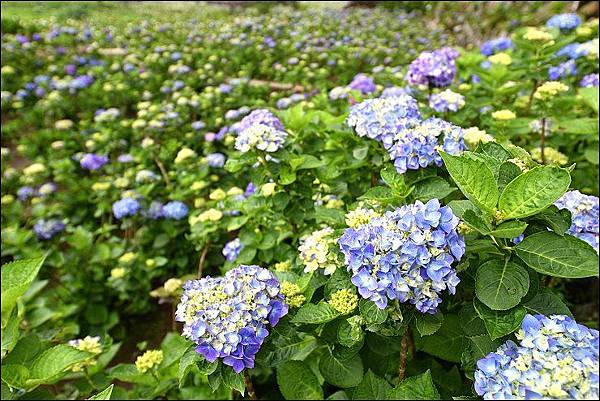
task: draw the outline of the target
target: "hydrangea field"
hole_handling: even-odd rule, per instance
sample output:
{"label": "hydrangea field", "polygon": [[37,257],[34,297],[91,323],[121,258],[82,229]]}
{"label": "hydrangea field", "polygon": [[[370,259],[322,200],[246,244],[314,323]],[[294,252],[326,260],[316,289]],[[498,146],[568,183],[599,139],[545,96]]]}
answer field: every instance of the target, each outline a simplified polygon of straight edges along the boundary
{"label": "hydrangea field", "polygon": [[376,4],[241,4],[91,2],[87,4],[17,4],[2,2],[1,133],[2,399],[309,399],[313,400],[400,399],[597,399],[600,393],[598,312],[599,190],[598,108],[599,56],[597,2],[500,2],[478,3],[380,2]]}

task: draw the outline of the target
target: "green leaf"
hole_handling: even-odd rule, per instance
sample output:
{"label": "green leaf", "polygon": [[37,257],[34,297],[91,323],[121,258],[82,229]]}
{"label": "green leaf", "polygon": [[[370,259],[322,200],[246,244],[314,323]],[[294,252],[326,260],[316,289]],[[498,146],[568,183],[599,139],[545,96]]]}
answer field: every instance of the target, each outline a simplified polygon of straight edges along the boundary
{"label": "green leaf", "polygon": [[2,328],[6,327],[7,323],[12,311],[18,300],[27,290],[37,275],[45,259],[45,256],[40,258],[18,260],[13,262],[2,265],[1,272],[2,277],[1,284],[1,302]]}
{"label": "green leaf", "polygon": [[81,226],[78,226],[71,235],[67,237],[67,243],[74,248],[79,251],[89,248],[93,242],[93,234]]}
{"label": "green leaf", "polygon": [[454,156],[448,154],[444,152],[440,152],[449,173],[454,181],[466,197],[475,205],[481,209],[491,214],[498,200],[498,191],[493,173],[483,162],[466,157]]}
{"label": "green leaf", "polygon": [[326,323],[338,317],[339,313],[333,309],[330,305],[324,302],[317,304],[307,304],[301,307],[291,321],[296,324],[317,324]]}
{"label": "green leaf", "polygon": [[387,395],[392,388],[386,380],[377,376],[369,369],[359,384],[352,392],[352,399],[357,400],[382,400],[386,399]]}
{"label": "green leaf", "polygon": [[522,267],[507,260],[492,259],[487,261],[479,267],[476,274],[475,291],[478,299],[493,310],[507,310],[519,304],[522,298],[526,295],[529,288],[529,277],[527,271]]}
{"label": "green leaf", "polygon": [[311,169],[321,167],[326,163],[313,156],[308,154],[304,154],[296,157],[290,158],[289,162],[293,172],[302,169]]}
{"label": "green leaf", "polygon": [[364,333],[360,326],[356,324],[352,324],[346,319],[341,322],[338,327],[337,336],[338,342],[342,345],[346,347],[352,347],[361,342],[364,337]]}
{"label": "green leaf", "polygon": [[518,306],[505,311],[495,311],[489,308],[476,298],[474,304],[475,309],[480,318],[483,320],[487,330],[492,340],[500,338],[512,333],[519,328],[523,319],[527,312],[523,306]]}
{"label": "green leaf", "polygon": [[527,217],[538,213],[549,206],[563,195],[570,185],[571,179],[567,170],[554,166],[538,166],[522,174],[509,183],[504,189],[498,202],[498,208],[502,213],[502,219],[506,220]]}
{"label": "green leaf", "polygon": [[444,320],[444,317],[442,313],[438,311],[435,315],[418,313],[416,317],[416,327],[419,332],[422,336],[426,336],[431,335],[437,332],[442,325]]}
{"label": "green leaf", "polygon": [[314,216],[317,223],[321,223],[321,222],[334,225],[343,224],[345,220],[344,213],[342,210],[332,208],[328,208],[323,206],[315,206],[315,211]]}
{"label": "green leaf", "polygon": [[57,380],[61,374],[65,373],[72,367],[77,364],[85,361],[93,356],[93,354],[79,350],[74,347],[64,344],[60,344],[45,351],[34,360],[30,369],[30,376],[27,382],[29,386],[36,386],[40,384],[50,384]]}
{"label": "green leaf", "polygon": [[460,362],[460,356],[465,343],[465,339],[457,315],[447,314],[440,328],[435,335],[426,336],[420,339],[420,348],[424,351],[439,358],[452,362]]}
{"label": "green leaf", "polygon": [[392,189],[388,187],[380,186],[376,186],[369,189],[369,190],[357,199],[362,200],[368,200],[380,202],[385,203],[392,203],[397,198],[394,194]]}
{"label": "green leaf", "polygon": [[464,306],[459,313],[459,317],[460,323],[464,333],[468,336],[472,336],[486,334],[487,332],[484,322],[479,316],[474,308],[473,303],[469,303]]}
{"label": "green leaf", "polygon": [[237,390],[243,397],[245,391],[245,384],[243,374],[235,372],[231,367],[227,366],[223,366],[221,373],[223,382],[228,388]]}
{"label": "green leaf", "polygon": [[502,192],[508,183],[513,180],[522,173],[521,169],[515,164],[511,162],[506,161],[500,165],[498,173],[497,183],[499,192]]}
{"label": "green leaf", "polygon": [[29,371],[26,366],[15,364],[2,364],[1,375],[2,381],[11,387],[19,389],[27,389],[28,387],[26,383],[29,377]]}
{"label": "green leaf", "polygon": [[534,297],[523,304],[528,313],[533,314],[540,314],[548,316],[556,314],[565,315],[572,317],[572,314],[569,309],[558,296],[553,293],[549,288],[543,288]]}
{"label": "green leaf", "polygon": [[474,206],[472,202],[468,200],[453,200],[448,203],[448,205],[452,210],[454,215],[455,215],[460,218],[462,218],[464,214],[467,210],[477,211],[478,209]]}
{"label": "green leaf", "polygon": [[527,223],[516,220],[512,220],[499,224],[495,229],[491,230],[488,234],[497,238],[501,238],[512,239],[517,237],[524,232],[528,225]]}
{"label": "green leaf", "polygon": [[111,385],[101,392],[87,399],[90,400],[110,400],[114,386],[114,384],[111,384]]}
{"label": "green leaf", "polygon": [[368,154],[369,147],[368,146],[364,146],[362,147],[358,147],[353,149],[352,154],[354,158],[358,160],[362,160],[365,159]]}
{"label": "green leaf", "polygon": [[403,175],[399,174],[394,166],[388,163],[385,168],[383,168],[380,172],[381,177],[386,184],[391,188],[396,191],[400,193],[404,193],[407,189],[406,183]]}
{"label": "green leaf", "polygon": [[323,392],[316,376],[305,363],[298,361],[289,361],[278,367],[276,376],[279,387],[282,394],[286,400],[318,400],[323,399]]}
{"label": "green leaf", "polygon": [[287,185],[291,184],[296,181],[296,173],[286,166],[282,167],[279,174],[280,174],[280,178],[278,182],[282,185]]}
{"label": "green leaf", "polygon": [[476,153],[485,155],[490,158],[494,159],[500,164],[506,161],[510,158],[510,153],[506,150],[499,144],[495,142],[489,142],[485,143],[480,143],[475,151]]}
{"label": "green leaf", "polygon": [[463,221],[469,226],[480,233],[484,235],[488,235],[491,229],[489,224],[476,212],[472,210],[466,210],[462,216]]}
{"label": "green leaf", "polygon": [[551,206],[547,208],[533,217],[535,220],[539,220],[547,225],[556,233],[563,236],[570,227],[572,223],[571,213],[566,209],[559,209],[555,205],[551,205]]}
{"label": "green leaf", "polygon": [[599,108],[599,91],[598,87],[588,87],[586,88],[580,88],[578,91],[579,95],[583,98],[584,102],[589,106],[598,114]]}
{"label": "green leaf", "polygon": [[440,177],[430,177],[415,184],[414,189],[411,194],[414,199],[426,202],[432,199],[442,199],[456,191],[456,188],[449,185],[447,181]]}
{"label": "green leaf", "polygon": [[598,118],[583,118],[579,118],[566,120],[562,120],[558,122],[558,129],[563,130],[566,134],[581,135],[586,135],[593,136],[597,139],[598,131]]}
{"label": "green leaf", "polygon": [[433,382],[430,370],[427,370],[426,372],[420,375],[407,378],[404,380],[397,386],[388,393],[387,399],[392,400],[439,400],[440,396]]}
{"label": "green leaf", "polygon": [[482,335],[468,337],[470,342],[470,346],[473,352],[473,355],[477,361],[478,360],[485,357],[491,352],[496,351],[498,347],[503,343],[497,340],[492,340],[490,336],[486,334]]}
{"label": "green leaf", "polygon": [[7,321],[6,326],[2,328],[1,337],[1,355],[2,359],[10,352],[11,352],[18,342],[19,340],[19,323],[20,321],[17,316],[17,312],[11,314],[11,317]]}
{"label": "green leaf", "polygon": [[367,324],[380,324],[384,322],[387,318],[388,312],[384,309],[380,309],[374,302],[364,299],[360,299],[359,304],[359,308],[361,316],[362,316]]}
{"label": "green leaf", "polygon": [[552,232],[540,232],[526,237],[516,248],[516,253],[528,266],[540,273],[552,276],[566,278],[581,278],[598,276],[598,254],[593,247],[584,241],[570,235],[561,236]]}
{"label": "green leaf", "polygon": [[114,379],[124,382],[129,383],[134,383],[147,386],[151,386],[156,385],[156,380],[150,375],[144,374],[139,372],[136,367],[132,364],[120,364],[113,367],[109,370],[109,376]]}
{"label": "green leaf", "polygon": [[363,380],[363,366],[361,358],[358,354],[346,359],[341,359],[329,351],[329,353],[320,358],[319,369],[325,380],[332,385],[342,388],[348,388],[356,386]]}
{"label": "green leaf", "polygon": [[186,378],[188,374],[196,365],[196,363],[202,359],[201,355],[196,352],[194,346],[189,347],[181,358],[179,364],[178,373],[179,385],[180,389],[184,383]]}

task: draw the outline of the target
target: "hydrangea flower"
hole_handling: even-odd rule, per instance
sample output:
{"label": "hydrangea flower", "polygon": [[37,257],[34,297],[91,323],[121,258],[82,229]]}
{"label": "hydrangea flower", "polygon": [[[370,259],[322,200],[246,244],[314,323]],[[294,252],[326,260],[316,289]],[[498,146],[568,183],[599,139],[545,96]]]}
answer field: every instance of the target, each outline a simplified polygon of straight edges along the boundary
{"label": "hydrangea flower", "polygon": [[97,170],[99,169],[108,162],[108,157],[104,155],[97,155],[92,153],[88,153],[83,155],[83,156],[80,160],[80,164],[82,168],[89,170]]}
{"label": "hydrangea flower", "polygon": [[280,120],[272,114],[269,110],[265,109],[256,109],[249,114],[240,121],[237,127],[237,132],[240,133],[254,125],[259,124],[265,125],[273,128],[280,131],[284,131],[284,127]]}
{"label": "hydrangea flower", "polygon": [[586,55],[586,48],[580,43],[571,43],[558,50],[555,54],[556,57],[560,57],[565,56],[569,58],[574,60],[582,56]]}
{"label": "hydrangea flower", "polygon": [[19,200],[24,201],[37,195],[35,189],[29,186],[23,186],[17,190],[17,196]]}
{"label": "hydrangea flower", "polygon": [[564,14],[558,14],[553,16],[546,22],[546,26],[550,28],[558,28],[562,31],[569,31],[574,29],[578,27],[581,23],[581,18],[577,14],[571,13],[566,13]]}
{"label": "hydrangea flower", "polygon": [[208,165],[211,167],[216,168],[220,168],[224,166],[226,159],[225,155],[221,153],[211,153],[206,156],[206,160]]}
{"label": "hydrangea flower", "polygon": [[459,221],[448,206],[441,207],[438,199],[433,199],[425,204],[419,201],[387,212],[381,217],[374,218],[368,223],[356,228],[347,228],[338,241],[341,251],[344,255],[347,268],[352,274],[352,281],[361,296],[372,301],[381,309],[385,308],[389,300],[413,303],[420,312],[435,314],[441,301],[440,293],[445,290],[454,295],[456,286],[460,281],[452,264],[462,258],[465,248],[464,240],[456,231]]}
{"label": "hydrangea flower", "polygon": [[61,232],[65,229],[65,225],[62,221],[54,219],[47,220],[43,219],[39,219],[34,225],[33,229],[36,235],[39,240],[49,240],[57,234]]}
{"label": "hydrangea flower", "polygon": [[163,350],[148,350],[142,355],[137,358],[135,362],[136,369],[141,373],[145,373],[149,370],[153,369],[154,367],[159,365],[163,360]]}
{"label": "hydrangea flower", "polygon": [[412,92],[409,87],[400,87],[392,86],[394,87],[389,87],[384,89],[380,97],[382,98],[393,97],[408,95],[412,95]]}
{"label": "hydrangea flower", "polygon": [[382,142],[386,148],[392,145],[394,135],[399,131],[407,127],[417,124],[421,117],[416,100],[410,96],[405,94],[396,97],[369,99],[355,105],[351,107],[349,114],[346,120],[346,124],[355,130],[358,135],[362,137],[366,137]]}
{"label": "hydrangea flower", "polygon": [[598,72],[593,74],[589,74],[584,76],[579,83],[580,87],[598,87],[599,85],[599,76]]}
{"label": "hydrangea flower", "polygon": [[429,104],[431,108],[440,113],[451,112],[455,112],[464,107],[465,103],[464,96],[449,89],[448,89],[438,94],[432,94],[429,100]]}
{"label": "hydrangea flower", "polygon": [[127,197],[113,203],[112,208],[113,213],[116,219],[121,219],[127,217],[136,215],[140,208],[140,203],[136,200],[132,198]]}
{"label": "hydrangea flower", "polygon": [[425,85],[431,87],[444,87],[450,85],[456,74],[456,68],[455,59],[460,55],[456,50],[449,48],[443,48],[431,52],[427,51],[420,54],[416,59],[412,61],[408,68],[406,79],[410,85]]}
{"label": "hydrangea flower", "polygon": [[244,247],[239,238],[237,238],[225,244],[222,253],[225,257],[228,262],[234,262],[237,258]]}
{"label": "hydrangea flower", "polygon": [[548,71],[548,75],[550,80],[556,80],[570,76],[577,75],[577,69],[576,65],[575,60],[569,60],[562,63],[557,66],[550,67]]}
{"label": "hydrangea flower", "polygon": [[183,202],[177,201],[172,201],[165,204],[162,208],[163,217],[176,220],[180,220],[186,217],[188,213],[188,207]]}
{"label": "hydrangea flower", "polygon": [[184,293],[177,308],[176,319],[184,324],[183,335],[197,344],[196,352],[201,353],[210,363],[222,357],[224,364],[231,366],[236,373],[240,373],[244,368],[254,368],[254,359],[268,333],[268,325],[276,326],[281,317],[287,314],[288,308],[280,291],[280,283],[269,270],[253,265],[241,265],[229,271],[222,277],[206,277],[199,280],[190,280],[183,285]]}
{"label": "hydrangea flower", "polygon": [[413,127],[402,130],[396,136],[393,144],[388,151],[398,172],[403,173],[410,169],[418,169],[426,167],[433,164],[439,167],[442,165],[442,159],[438,151],[442,150],[450,154],[457,154],[466,149],[463,129],[446,121],[436,118],[430,118]]}
{"label": "hydrangea flower", "polygon": [[151,219],[156,220],[161,218],[164,217],[163,210],[163,204],[160,202],[156,201],[152,201],[149,207],[145,213],[145,216],[149,217]]}
{"label": "hydrangea flower", "polygon": [[526,315],[516,336],[519,344],[509,340],[496,350],[477,362],[477,369],[474,374],[474,385],[476,393],[486,399],[597,399],[599,394],[598,374],[599,332],[576,323],[573,319],[564,315]]}
{"label": "hydrangea flower", "polygon": [[235,148],[241,152],[246,153],[252,149],[256,149],[268,152],[274,152],[282,148],[287,136],[287,132],[262,124],[255,124],[240,132],[240,133],[236,139]]}
{"label": "hydrangea flower", "polygon": [[334,246],[336,242],[334,235],[334,231],[330,226],[325,228],[315,231],[309,235],[302,238],[301,243],[298,249],[300,253],[299,257],[305,267],[304,272],[308,273],[313,272],[320,268],[324,269],[323,273],[329,275],[334,273],[338,264],[338,260]]}
{"label": "hydrangea flower", "polygon": [[498,52],[504,51],[512,48],[513,46],[511,39],[504,37],[497,38],[487,41],[482,44],[480,49],[482,54],[486,56],[490,56]]}
{"label": "hydrangea flower", "polygon": [[376,86],[372,78],[364,74],[360,73],[356,75],[348,86],[350,89],[359,91],[363,94],[367,94],[372,93],[376,91]]}
{"label": "hydrangea flower", "polygon": [[554,203],[560,209],[566,209],[570,211],[572,216],[572,222],[571,227],[566,232],[575,236],[588,243],[599,252],[599,198],[594,196],[586,195],[576,190],[566,192],[563,196]]}

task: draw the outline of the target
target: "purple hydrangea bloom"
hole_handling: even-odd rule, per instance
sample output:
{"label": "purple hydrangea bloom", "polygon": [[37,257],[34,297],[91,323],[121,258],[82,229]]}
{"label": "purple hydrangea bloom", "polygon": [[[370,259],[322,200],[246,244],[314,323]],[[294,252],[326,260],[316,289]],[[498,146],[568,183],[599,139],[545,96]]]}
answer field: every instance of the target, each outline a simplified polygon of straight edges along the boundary
{"label": "purple hydrangea bloom", "polygon": [[445,152],[452,154],[457,154],[466,149],[463,137],[464,135],[463,129],[446,121],[436,118],[430,118],[416,125],[404,129],[397,134],[392,145],[388,150],[396,168],[399,173],[404,173],[410,169],[414,170],[427,167],[432,164],[437,166],[441,166],[443,162],[438,150],[440,148]]}
{"label": "purple hydrangea bloom", "polygon": [[86,153],[88,154],[84,154],[80,161],[81,167],[88,170],[98,170],[108,162],[108,157],[104,155],[99,155],[91,153]]}
{"label": "purple hydrangea bloom", "polygon": [[145,215],[151,219],[156,220],[161,218],[164,217],[163,210],[163,205],[162,203],[157,201],[152,201],[148,209],[145,213]]}
{"label": "purple hydrangea bloom", "polygon": [[225,84],[220,84],[218,88],[219,92],[223,93],[224,94],[230,93],[233,88],[231,85]]}
{"label": "purple hydrangea bloom", "polygon": [[225,257],[228,262],[234,262],[244,247],[239,238],[237,238],[225,244],[222,253]]}
{"label": "purple hydrangea bloom", "polygon": [[74,75],[77,69],[77,67],[73,64],[69,64],[64,67],[64,70],[67,75]]}
{"label": "purple hydrangea bloom", "polygon": [[448,89],[440,93],[433,94],[430,96],[429,103],[430,107],[439,113],[456,112],[463,107],[465,103],[464,96],[463,96]]}
{"label": "purple hydrangea bloom", "polygon": [[566,13],[564,14],[560,14],[552,16],[547,22],[545,26],[552,28],[558,28],[562,31],[569,31],[574,29],[578,27],[581,23],[581,18],[577,14],[571,13]]}
{"label": "purple hydrangea bloom", "polygon": [[276,107],[279,109],[285,109],[289,107],[292,103],[291,99],[289,98],[280,98],[276,103]]}
{"label": "purple hydrangea bloom", "polygon": [[219,168],[223,167],[227,158],[221,153],[211,153],[206,156],[206,159],[207,163],[210,167]]}
{"label": "purple hydrangea bloom", "polygon": [[576,190],[566,192],[563,196],[554,203],[560,209],[566,209],[570,211],[572,216],[572,222],[571,226],[567,231],[567,233],[579,238],[592,246],[598,252],[600,248],[599,243],[599,198],[594,196],[586,195]]}
{"label": "purple hydrangea bloom", "polygon": [[435,314],[441,301],[440,293],[445,290],[454,295],[456,286],[460,281],[452,264],[462,258],[465,248],[464,240],[456,231],[459,220],[448,206],[441,207],[438,199],[433,199],[425,204],[419,201],[387,212],[381,217],[372,218],[369,223],[353,228],[346,229],[338,241],[341,251],[344,255],[347,268],[352,274],[352,281],[361,296],[372,301],[381,309],[386,308],[389,299],[413,303],[420,312]]}
{"label": "purple hydrangea bloom", "polygon": [[65,225],[62,221],[54,219],[48,220],[40,219],[34,225],[33,229],[36,235],[39,240],[49,240],[57,234],[61,232],[65,229]]}
{"label": "purple hydrangea bloom", "polygon": [[248,197],[252,195],[257,191],[257,187],[251,182],[249,182],[245,190],[244,195],[246,197]]}
{"label": "purple hydrangea bloom", "polygon": [[116,219],[121,219],[125,217],[128,217],[136,215],[140,208],[140,203],[136,200],[132,198],[124,198],[113,203],[112,208],[113,214]]}
{"label": "purple hydrangea bloom", "polygon": [[482,44],[480,49],[482,54],[486,56],[490,56],[496,53],[512,48],[513,46],[511,39],[504,37],[494,39],[490,40]]}
{"label": "purple hydrangea bloom", "polygon": [[186,217],[188,213],[188,208],[183,202],[177,201],[172,201],[165,204],[162,208],[163,216],[168,219],[180,220]]}
{"label": "purple hydrangea bloom", "polygon": [[367,94],[372,93],[376,91],[376,86],[372,78],[364,74],[360,73],[354,77],[352,81],[348,86],[351,89],[360,91],[363,94]]}
{"label": "purple hydrangea bloom", "polygon": [[75,78],[69,82],[68,86],[71,91],[83,89],[88,87],[94,82],[94,78],[92,76],[88,75],[82,75]]}
{"label": "purple hydrangea bloom", "polygon": [[247,368],[253,368],[255,357],[268,333],[268,326],[274,327],[288,311],[288,307],[280,293],[280,283],[269,270],[253,265],[241,265],[229,271],[222,277],[207,277],[197,280],[190,280],[183,285],[184,293],[177,308],[176,320],[184,323],[182,335],[197,343],[196,351],[204,356],[207,361],[213,362],[222,357],[223,364],[231,366],[237,374]]}
{"label": "purple hydrangea bloom", "polygon": [[422,52],[416,59],[412,61],[408,68],[406,79],[410,85],[425,85],[431,87],[444,87],[450,85],[456,74],[456,66],[455,59],[459,55],[456,50],[449,48],[443,48],[430,52]]}
{"label": "purple hydrangea bloom", "polygon": [[571,43],[558,50],[555,54],[556,57],[561,57],[565,56],[573,60],[585,55],[587,52],[584,47],[581,46],[581,43]]}
{"label": "purple hydrangea bloom", "polygon": [[380,97],[382,98],[395,97],[404,96],[406,95],[411,96],[412,94],[412,90],[408,87],[400,87],[392,86],[394,87],[389,87],[384,89]]}
{"label": "purple hydrangea bloom", "polygon": [[553,315],[549,316],[528,314],[523,319],[520,330],[516,334],[518,344],[510,340],[477,362],[477,368],[474,374],[474,386],[476,393],[487,400],[504,399],[597,399],[599,394],[598,367],[599,343],[599,335],[598,331],[579,324],[566,315]]}
{"label": "purple hydrangea bloom", "polygon": [[35,189],[29,186],[25,186],[20,188],[17,191],[17,196],[19,200],[24,201],[37,195]]}
{"label": "purple hydrangea bloom", "polygon": [[556,66],[550,67],[548,71],[548,75],[550,80],[558,80],[570,76],[577,75],[577,70],[575,60],[571,59]]}
{"label": "purple hydrangea bloom", "polygon": [[599,74],[597,73],[592,73],[594,74],[589,74],[584,76],[581,80],[579,85],[582,87],[598,87],[599,85]]}
{"label": "purple hydrangea bloom", "polygon": [[269,110],[265,109],[256,109],[248,115],[241,120],[237,126],[237,132],[240,133],[252,126],[258,124],[265,125],[280,131],[284,131],[284,127],[280,120],[272,114]]}
{"label": "purple hydrangea bloom", "polygon": [[394,136],[401,130],[407,127],[417,124],[421,117],[416,100],[405,94],[394,97],[368,99],[351,107],[350,112],[346,120],[346,124],[355,130],[359,136],[377,140],[383,143],[387,149],[392,145]]}

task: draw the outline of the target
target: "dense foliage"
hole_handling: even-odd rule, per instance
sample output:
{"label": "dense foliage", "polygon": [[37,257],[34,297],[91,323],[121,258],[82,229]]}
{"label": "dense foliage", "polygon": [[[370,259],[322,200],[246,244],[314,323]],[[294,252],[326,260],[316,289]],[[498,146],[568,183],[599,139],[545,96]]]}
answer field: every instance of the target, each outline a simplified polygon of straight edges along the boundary
{"label": "dense foliage", "polygon": [[516,15],[502,36],[464,47],[420,11],[304,9],[299,6],[225,12],[212,10],[191,19],[164,19],[109,26],[100,21],[40,19],[2,20],[2,398],[183,399],[285,399],[597,398],[599,393],[597,312],[599,229],[598,176],[598,21],[573,14],[551,14],[543,25],[526,25],[527,16]]}

